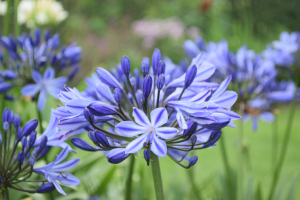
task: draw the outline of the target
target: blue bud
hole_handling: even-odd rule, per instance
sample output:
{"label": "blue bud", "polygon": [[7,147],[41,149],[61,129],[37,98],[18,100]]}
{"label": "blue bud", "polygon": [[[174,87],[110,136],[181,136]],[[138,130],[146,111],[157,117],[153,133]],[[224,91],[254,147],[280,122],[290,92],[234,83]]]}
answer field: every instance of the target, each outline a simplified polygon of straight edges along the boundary
{"label": "blue bud", "polygon": [[36,158],[33,156],[32,156],[29,161],[31,167],[33,167],[36,162]]}
{"label": "blue bud", "polygon": [[196,57],[200,52],[198,47],[197,46],[193,41],[189,40],[188,40],[184,42],[182,47],[183,47],[184,50],[187,56],[192,59]]}
{"label": "blue bud", "polygon": [[9,80],[10,80],[14,79],[18,77],[18,74],[12,70],[7,70],[3,72],[2,75],[4,78],[4,79]]}
{"label": "blue bud", "polygon": [[8,37],[4,36],[2,36],[0,40],[2,45],[7,49],[8,49],[12,50],[13,48],[11,45],[10,39]]}
{"label": "blue bud", "polygon": [[142,106],[145,102],[144,95],[143,97],[143,92],[140,90],[139,89],[136,93],[136,96],[138,101],[141,106],[142,108]]}
{"label": "blue bud", "polygon": [[11,112],[10,111],[8,108],[5,108],[3,112],[2,121],[2,123],[7,122],[9,121]]}
{"label": "blue bud", "polygon": [[10,113],[8,121],[9,125],[12,125],[14,120],[14,112],[12,111],[10,111]]}
{"label": "blue bud", "polygon": [[198,156],[194,156],[189,159],[189,163],[188,167],[191,167],[196,164],[197,160],[198,160]]}
{"label": "blue bud", "polygon": [[198,37],[196,37],[195,40],[195,42],[200,49],[200,50],[205,51],[206,51],[206,46],[205,42],[202,38]]}
{"label": "blue bud", "polygon": [[18,164],[19,162],[19,167],[20,169],[25,158],[24,152],[23,151],[19,151],[17,156]]}
{"label": "blue bud", "polygon": [[2,93],[6,92],[12,88],[13,86],[13,84],[12,83],[4,82],[0,82],[0,93]]}
{"label": "blue bud", "polygon": [[23,152],[27,144],[27,139],[24,135],[21,140],[22,148],[22,150]]}
{"label": "blue bud", "polygon": [[184,138],[188,138],[190,135],[194,134],[197,129],[198,125],[196,122],[190,121],[187,123],[188,127],[188,128],[184,130],[183,135]]}
{"label": "blue bud", "polygon": [[163,74],[159,75],[159,76],[157,80],[157,83],[156,83],[158,90],[161,90],[163,87],[165,82],[165,78],[164,74]]}
{"label": "blue bud", "polygon": [[36,131],[32,131],[30,135],[29,142],[29,149],[32,148],[36,140],[37,132]]}
{"label": "blue bud", "polygon": [[111,150],[106,154],[106,156],[107,159],[109,160],[107,161],[113,164],[117,164],[125,160],[130,154],[126,154],[125,152],[125,148],[118,148]]}
{"label": "blue bud", "polygon": [[151,153],[149,149],[145,149],[144,152],[144,159],[146,160],[147,164],[147,166],[149,166]]}
{"label": "blue bud", "polygon": [[23,136],[27,137],[30,133],[31,135],[31,132],[35,130],[38,124],[38,120],[37,119],[33,119],[31,120],[26,123],[18,137],[19,142]]}
{"label": "blue bud", "polygon": [[115,101],[119,104],[121,104],[122,100],[122,95],[121,91],[117,88],[116,87],[114,91],[114,95]]}
{"label": "blue bud", "polygon": [[0,145],[2,145],[2,134],[0,130]]}
{"label": "blue bud", "polygon": [[161,60],[161,54],[160,50],[156,48],[153,53],[152,58],[152,63],[153,71],[154,75],[157,75],[157,70],[159,63]]}
{"label": "blue bud", "polygon": [[50,39],[51,35],[50,31],[47,29],[44,34],[44,37],[46,42]]}
{"label": "blue bud", "polygon": [[41,151],[38,156],[37,159],[39,159],[46,155],[50,150],[52,147],[53,146],[45,146],[45,147],[41,149]]}
{"label": "blue bud", "polygon": [[123,90],[123,89],[121,85],[116,79],[113,75],[106,70],[102,68],[98,68],[100,67],[96,68],[96,72],[100,80],[105,84],[114,89],[117,88],[119,88],[122,92]]}
{"label": "blue bud", "polygon": [[44,149],[47,144],[48,140],[47,136],[43,136],[42,140],[40,144],[40,149],[43,150],[43,147]]}
{"label": "blue bud", "polygon": [[156,75],[158,76],[162,74],[165,74],[165,70],[166,66],[164,61],[160,61],[157,68],[157,74]]}
{"label": "blue bud", "polygon": [[194,65],[189,67],[188,68],[186,72],[185,81],[185,86],[183,87],[187,88],[191,85],[194,80],[195,76],[196,78],[197,71],[197,67]]}
{"label": "blue bud", "polygon": [[149,71],[149,64],[145,63],[147,62],[142,62],[141,65],[141,71],[143,75],[144,76],[148,75]]}
{"label": "blue bud", "polygon": [[40,67],[42,67],[46,66],[47,62],[47,57],[43,56],[39,57],[37,61],[37,65]]}
{"label": "blue bud", "polygon": [[[144,57],[142,60],[142,62],[144,62],[149,66],[150,66],[150,61],[148,57]],[[148,67],[148,68],[149,68],[150,67]],[[148,70],[149,72],[149,69]]]}
{"label": "blue bud", "polygon": [[2,178],[0,174],[0,185],[2,182]]}
{"label": "blue bud", "polygon": [[221,130],[214,130],[211,134],[207,143],[202,146],[202,148],[207,148],[212,146],[218,141],[221,136],[222,133]]}
{"label": "blue bud", "polygon": [[231,119],[228,115],[219,113],[213,113],[209,116],[213,117],[216,121],[216,122],[210,124],[206,124],[202,126],[208,129],[214,130],[218,130],[223,128],[228,125],[228,124],[231,120]]}
{"label": "blue bud", "polygon": [[85,108],[84,111],[84,116],[88,122],[89,121],[91,123],[93,123],[94,119],[94,115],[92,115],[88,108]]}
{"label": "blue bud", "polygon": [[41,32],[39,28],[36,28],[35,31],[35,46],[39,46],[40,42],[41,34]]}
{"label": "blue bud", "polygon": [[118,111],[112,106],[105,103],[99,102],[92,102],[92,103],[87,106],[87,107],[92,114],[98,116],[115,115],[119,114],[118,113]]}
{"label": "blue bud", "polygon": [[57,59],[56,55],[51,55],[50,58],[50,65],[53,66],[55,65]]}
{"label": "blue bud", "polygon": [[3,129],[6,133],[9,128],[9,126],[8,122],[4,122],[3,125]]}
{"label": "blue bud", "polygon": [[130,73],[130,61],[128,57],[126,56],[124,56],[121,61],[121,66],[124,74],[128,77]]}
{"label": "blue bud", "polygon": [[73,67],[72,71],[69,73],[68,77],[68,81],[72,80],[77,73],[80,69],[79,65],[75,65],[77,66]]}
{"label": "blue bud", "polygon": [[197,140],[197,136],[196,135],[192,135],[190,139],[191,144],[194,145],[196,144]]}
{"label": "blue bud", "polygon": [[95,131],[89,131],[88,134],[89,139],[92,140],[93,143],[98,146],[98,144],[99,146],[98,141],[95,136]]}
{"label": "blue bud", "polygon": [[136,84],[136,80],[133,76],[131,79],[130,77],[130,84],[134,87]]}
{"label": "blue bud", "polygon": [[5,93],[7,94],[4,95],[5,99],[5,100],[12,101],[16,100],[15,99],[15,97],[13,95]]}
{"label": "blue bud", "polygon": [[79,148],[86,151],[98,151],[98,149],[90,145],[89,143],[85,141],[80,138],[73,137],[72,139],[71,137],[71,143],[78,148]]}
{"label": "blue bud", "polygon": [[151,92],[152,86],[152,77],[148,75],[144,78],[143,85],[143,93],[145,100],[147,100]]}
{"label": "blue bud", "polygon": [[99,144],[100,144],[105,147],[110,147],[110,145],[106,137],[103,133],[99,131],[95,131],[95,137]]}
{"label": "blue bud", "polygon": [[49,182],[43,185],[35,191],[37,192],[35,193],[48,193],[53,191],[54,189],[55,191],[55,187],[53,183],[51,182]]}

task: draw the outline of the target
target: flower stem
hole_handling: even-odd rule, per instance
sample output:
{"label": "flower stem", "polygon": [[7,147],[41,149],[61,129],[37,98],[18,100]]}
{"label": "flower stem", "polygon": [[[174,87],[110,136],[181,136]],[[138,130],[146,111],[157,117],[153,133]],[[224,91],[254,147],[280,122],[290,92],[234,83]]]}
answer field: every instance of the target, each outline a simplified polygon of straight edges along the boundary
{"label": "flower stem", "polygon": [[125,196],[125,200],[130,200],[132,199],[131,195],[132,193],[131,189],[132,191],[132,178],[134,167],[135,159],[134,155],[131,155],[130,158],[130,162],[128,172],[126,183]]}
{"label": "flower stem", "polygon": [[290,108],[289,116],[287,126],[283,143],[279,158],[275,169],[273,177],[272,184],[268,198],[270,200],[272,200],[274,195],[276,186],[279,178],[280,173],[285,157],[287,149],[290,136],[295,113],[296,107],[297,96],[295,93],[295,96]]}
{"label": "flower stem", "polygon": [[[235,199],[243,199],[243,122],[240,118],[239,130],[238,137],[238,166],[237,183],[237,198]],[[243,115],[244,109],[244,105],[242,101],[240,104],[240,113],[242,117]]]}
{"label": "flower stem", "polygon": [[[11,16],[9,15],[11,15],[10,11],[11,5],[11,0],[7,0],[6,3],[7,1],[7,6],[6,13],[4,19],[4,26],[3,30],[4,36],[8,36],[10,32],[10,22]],[[8,64],[9,63],[8,59],[8,55],[7,51],[3,52],[5,53],[4,58],[5,56],[5,60]]]}
{"label": "flower stem", "polygon": [[275,114],[275,118],[272,124],[273,125],[272,138],[272,150],[271,148],[272,152],[271,163],[272,172],[275,172],[275,168],[277,161],[277,155],[278,151],[277,153],[278,147],[278,134],[277,127],[278,129],[277,122],[277,118]]}
{"label": "flower stem", "polygon": [[[201,200],[202,198],[201,196],[199,186],[198,188],[195,181],[195,177],[194,168],[192,167],[188,169],[187,170],[189,177],[192,187],[192,190],[194,194],[194,198],[198,200]],[[193,151],[191,156],[195,156],[194,155]]]}
{"label": "flower stem", "polygon": [[14,34],[16,38],[18,36],[20,31],[20,27],[18,23],[18,10],[19,0],[14,0]]}
{"label": "flower stem", "polygon": [[164,200],[164,196],[162,180],[160,169],[159,160],[158,156],[154,155],[156,154],[151,153],[151,158],[152,162],[151,163],[152,173],[154,184],[156,196],[156,200]]}

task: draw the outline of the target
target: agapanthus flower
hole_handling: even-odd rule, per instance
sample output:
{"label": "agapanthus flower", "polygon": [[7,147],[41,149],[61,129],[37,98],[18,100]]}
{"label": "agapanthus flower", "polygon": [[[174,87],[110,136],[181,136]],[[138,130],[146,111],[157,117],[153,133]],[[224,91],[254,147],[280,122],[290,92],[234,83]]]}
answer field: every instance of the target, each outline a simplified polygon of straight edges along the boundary
{"label": "agapanthus flower", "polygon": [[[78,163],[79,159],[75,159],[59,164],[66,156],[69,151],[73,151],[67,144],[61,141],[60,145],[57,141],[53,142],[53,134],[59,134],[56,130],[55,132],[57,121],[52,115],[49,125],[43,134],[39,137],[35,130],[38,125],[38,119],[33,119],[29,121],[22,127],[21,126],[20,116],[7,108],[3,111],[2,124],[4,132],[0,134],[1,158],[0,163],[2,167],[0,171],[0,189],[6,193],[8,192],[8,188],[25,192],[34,193],[47,193],[52,191],[56,188],[60,193],[65,194],[56,181],[66,185],[78,185],[80,181],[70,174],[64,174],[63,172],[71,169]],[[63,149],[59,156],[55,160],[55,161],[47,165],[43,168],[35,168],[35,163],[47,155],[51,147],[52,146],[59,146]],[[38,180],[33,180],[32,172],[44,175],[47,178],[44,180],[38,178]],[[25,189],[24,186],[20,187],[18,183],[31,183],[29,182],[36,183],[36,187],[31,184],[31,189]]]}
{"label": "agapanthus flower", "polygon": [[[59,97],[64,106],[58,108],[54,112],[60,120],[58,124],[59,129],[69,132],[73,132],[79,129],[88,131],[89,137],[96,147],[79,138],[73,137],[70,141],[77,147],[86,151],[104,151],[109,162],[116,164],[123,161],[131,155],[143,150],[147,165],[151,164],[151,154],[161,157],[168,155],[177,163],[186,168],[193,166],[197,161],[197,157],[188,158],[188,152],[197,149],[204,149],[215,145],[221,134],[221,129],[227,125],[234,126],[232,120],[241,118],[230,109],[237,99],[237,94],[226,89],[232,77],[227,78],[221,85],[206,81],[215,73],[215,65],[203,61],[201,53],[194,58],[184,74],[180,76],[172,74],[178,66],[165,63],[162,59],[161,53],[157,48],[152,55],[152,69],[148,58],[144,58],[141,63],[141,76],[136,69],[131,75],[131,63],[127,56],[123,57],[115,72],[111,73],[103,68],[96,68],[98,79],[92,74],[92,81],[87,81],[89,87],[83,93],[79,93],[76,88],[72,89],[66,87],[67,92],[61,92]],[[193,130],[185,132],[190,129],[190,123],[194,124]],[[66,134],[63,138],[69,137],[74,134]],[[110,125],[108,131],[104,124]],[[188,162],[186,166],[181,161]]]}
{"label": "agapanthus flower", "polygon": [[[70,44],[72,45],[60,47],[60,39],[58,34],[51,35],[48,29],[42,36],[40,29],[36,29],[32,35],[28,35],[24,33],[16,38],[11,35],[9,37],[3,36],[1,38],[1,44],[9,56],[8,60],[5,60],[3,54],[0,54],[0,59],[3,69],[0,73],[0,93],[4,93],[7,94],[8,90],[15,86],[21,87],[25,85],[34,83],[42,85],[44,89],[44,84],[39,84],[42,82],[39,74],[44,74],[43,83],[47,79],[47,91],[55,96],[59,93],[57,91],[60,86],[66,82],[71,80],[78,71],[79,69],[78,63],[81,61],[81,48],[75,43]],[[66,78],[60,78],[55,81],[49,82],[50,79],[54,79],[55,77],[60,77],[67,72],[69,73]],[[45,96],[46,90],[41,90],[41,98]],[[43,107],[41,100],[39,108]],[[37,91],[36,87],[33,91]]]}

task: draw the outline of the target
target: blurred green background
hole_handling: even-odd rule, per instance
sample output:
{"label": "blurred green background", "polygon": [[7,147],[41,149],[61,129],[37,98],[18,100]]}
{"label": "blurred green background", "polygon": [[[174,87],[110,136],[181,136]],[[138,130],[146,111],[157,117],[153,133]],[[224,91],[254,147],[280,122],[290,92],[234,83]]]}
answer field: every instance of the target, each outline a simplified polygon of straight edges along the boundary
{"label": "blurred green background", "polygon": [[[227,40],[232,51],[236,51],[241,45],[246,44],[257,52],[262,51],[268,43],[277,39],[282,31],[300,31],[299,0],[284,1],[280,0],[157,0],[148,1],[144,0],[128,0],[124,1],[110,0],[62,0],[63,7],[69,12],[68,18],[57,27],[52,28],[52,32],[59,32],[63,43],[70,43],[76,40],[83,50],[81,66],[81,70],[71,84],[82,89],[86,86],[83,82],[84,77],[90,74],[99,64],[107,68],[114,68],[125,54],[131,59],[132,66],[139,68],[143,56],[151,57],[154,48],[159,48],[163,55],[168,55],[176,64],[185,56],[181,46],[184,41],[198,35],[209,41],[219,42],[222,38]],[[57,194],[58,199],[86,199],[95,195],[99,195],[101,199],[123,199],[123,191],[129,160],[125,161],[119,165],[108,164],[105,157],[102,153],[93,153],[78,151],[78,154],[72,157],[81,157],[81,162],[73,172],[82,182],[80,186],[64,190],[69,196],[63,197]],[[253,133],[249,122],[244,125],[245,135],[245,148],[249,153],[246,164],[247,172],[245,178],[245,191],[254,191],[246,195],[249,200],[254,199],[259,184],[264,199],[269,191],[272,171],[271,160],[273,124],[260,122],[258,131]],[[195,173],[194,177],[204,199],[230,199],[226,192],[226,184],[223,180],[225,172],[221,152],[221,148],[219,144],[217,146],[206,150],[196,152],[199,158],[198,162],[192,169]],[[300,199],[300,183],[298,178],[300,163],[299,145],[300,141],[299,131],[300,107],[296,115],[286,158],[276,196],[277,199]],[[161,166],[166,199],[194,199],[188,170],[182,168],[174,163],[169,157],[161,158]],[[164,36],[155,40],[151,47],[144,45],[143,38],[134,33],[132,23],[138,20],[169,19],[169,17],[178,21],[185,27],[183,33],[178,37]],[[137,155],[137,164],[134,169],[133,182],[134,199],[154,199],[154,190],[150,167],[146,166],[145,160]],[[235,171],[237,164],[237,129],[225,128],[222,138],[225,142],[229,159],[230,165]],[[286,126],[289,107],[285,105],[280,108],[281,111],[276,122],[278,128],[280,148]],[[43,119],[48,120],[51,107],[55,107],[57,103],[53,100],[48,102],[48,112],[44,112]],[[38,199],[43,197],[40,195],[31,195]],[[16,199],[21,198],[20,194],[14,194]],[[30,112],[34,105],[26,107]],[[50,152],[54,156],[59,150]],[[82,137],[87,139],[87,134]]]}

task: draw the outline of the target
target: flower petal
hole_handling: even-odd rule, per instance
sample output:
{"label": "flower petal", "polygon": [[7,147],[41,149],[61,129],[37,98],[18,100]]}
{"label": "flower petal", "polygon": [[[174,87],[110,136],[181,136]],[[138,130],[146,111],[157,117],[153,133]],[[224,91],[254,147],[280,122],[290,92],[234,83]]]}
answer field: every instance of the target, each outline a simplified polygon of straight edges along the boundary
{"label": "flower petal", "polygon": [[168,119],[168,114],[165,108],[158,108],[154,109],[150,114],[151,122],[151,124],[156,127],[162,126],[162,125],[167,123]]}
{"label": "flower petal", "polygon": [[275,118],[275,116],[270,112],[263,112],[260,114],[260,118],[264,121],[269,122],[273,122]]}
{"label": "flower petal", "polygon": [[41,88],[39,84],[28,84],[24,86],[21,90],[21,94],[24,96],[33,96],[37,94],[35,93],[38,93],[40,89]]}
{"label": "flower petal", "polygon": [[132,153],[136,153],[142,149],[144,145],[144,142],[146,142],[148,134],[144,134],[142,135],[131,142],[126,146],[126,148],[125,153],[127,154]]}
{"label": "flower petal", "polygon": [[166,156],[167,152],[167,146],[165,141],[157,137],[156,134],[153,134],[152,142],[151,147],[151,151],[155,154],[160,157],[162,157]]}
{"label": "flower petal", "polygon": [[76,166],[79,162],[80,159],[73,159],[69,160],[65,162],[54,166],[52,169],[48,170],[50,172],[62,172],[70,170]]}
{"label": "flower petal", "polygon": [[78,185],[80,184],[80,180],[76,177],[73,175],[69,173],[64,173],[61,175],[62,174],[57,174],[59,175],[57,179],[59,182],[65,185],[73,186],[74,185]]}
{"label": "flower petal", "polygon": [[42,111],[44,108],[46,103],[47,97],[47,91],[44,89],[43,88],[40,92],[38,100],[38,104],[37,106],[39,111]]}
{"label": "flower petal", "polygon": [[217,97],[211,100],[208,101],[213,102],[217,104],[221,107],[230,109],[236,101],[237,99],[237,93],[233,91],[225,91],[224,93]]}
{"label": "flower petal", "polygon": [[218,97],[222,94],[223,94],[223,93],[227,88],[230,82],[232,77],[230,76],[226,78],[219,86],[217,90],[215,90],[211,98],[211,100],[212,100]]}
{"label": "flower petal", "polygon": [[178,110],[177,109],[176,117],[178,124],[181,129],[187,129],[188,127],[185,119],[183,113]]}
{"label": "flower petal", "polygon": [[173,138],[177,133],[179,131],[175,128],[169,127],[158,127],[160,128],[156,128],[156,135],[157,135],[162,138],[165,139],[169,139]]}
{"label": "flower petal", "polygon": [[142,110],[135,108],[133,108],[133,117],[135,118],[135,122],[140,125],[146,127],[146,126],[150,126],[151,124],[147,116]]}
{"label": "flower petal", "polygon": [[50,80],[54,78],[55,74],[54,69],[51,67],[50,67],[46,69],[43,75],[43,79],[46,80]]}
{"label": "flower petal", "polygon": [[38,83],[42,82],[43,79],[41,75],[38,71],[34,70],[32,72],[32,77],[35,82]]}
{"label": "flower petal", "polygon": [[146,129],[145,127],[138,125],[131,121],[125,121],[121,122],[116,126],[116,130],[122,135],[129,137],[136,136],[136,135],[144,133],[144,132]]}

